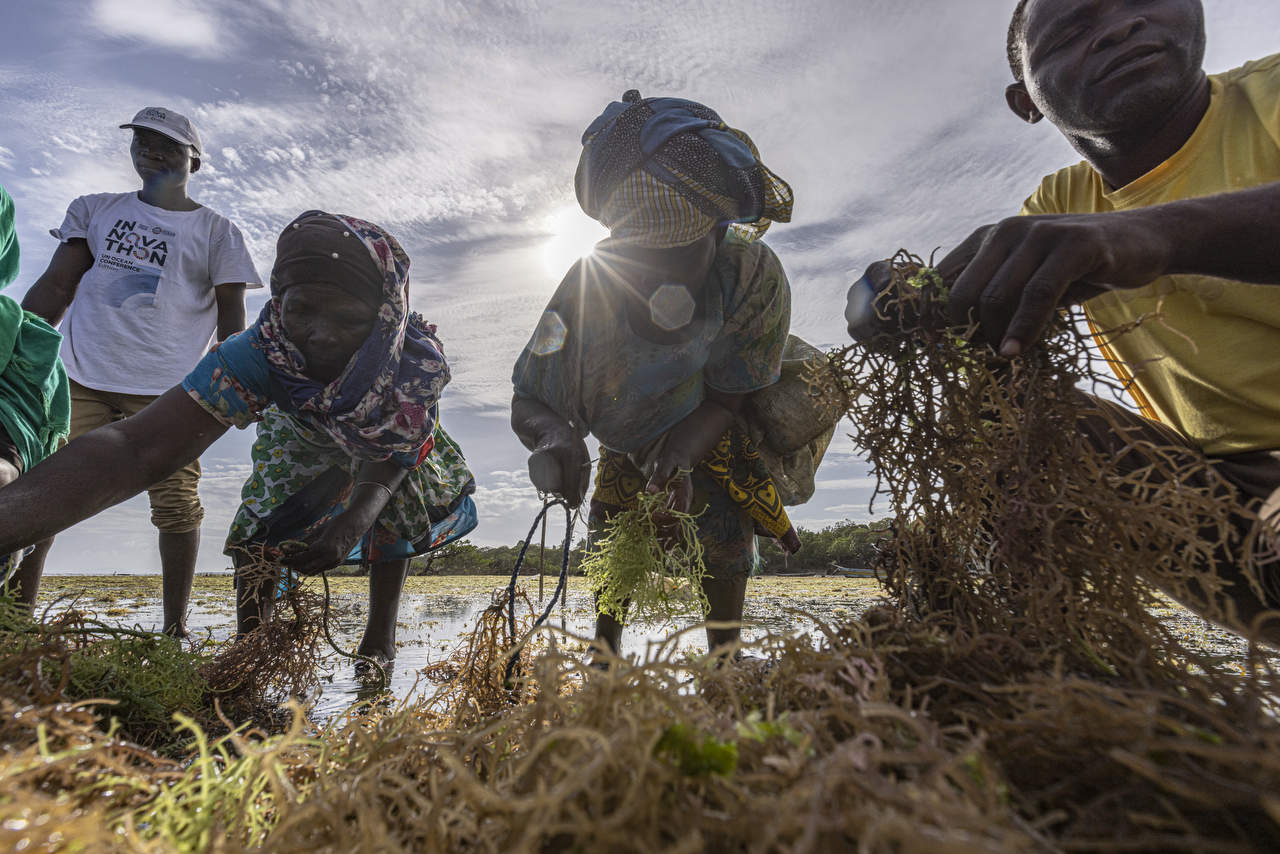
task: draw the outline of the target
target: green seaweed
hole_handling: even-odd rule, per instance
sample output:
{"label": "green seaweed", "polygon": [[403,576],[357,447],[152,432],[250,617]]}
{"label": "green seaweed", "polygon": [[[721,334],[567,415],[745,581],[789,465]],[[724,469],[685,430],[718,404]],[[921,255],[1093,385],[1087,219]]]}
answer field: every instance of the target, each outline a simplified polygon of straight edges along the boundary
{"label": "green seaweed", "polygon": [[633,617],[658,621],[693,609],[704,614],[708,604],[702,587],[706,571],[702,546],[697,536],[696,516],[666,508],[667,494],[640,493],[635,507],[618,512],[605,524],[603,532],[583,560],[582,568],[597,599],[597,609],[622,621],[630,611]]}
{"label": "green seaweed", "polygon": [[739,756],[737,742],[722,741],[711,735],[701,733],[686,723],[675,723],[666,728],[654,748],[655,755],[660,756],[670,761],[686,776],[729,776],[736,770]]}

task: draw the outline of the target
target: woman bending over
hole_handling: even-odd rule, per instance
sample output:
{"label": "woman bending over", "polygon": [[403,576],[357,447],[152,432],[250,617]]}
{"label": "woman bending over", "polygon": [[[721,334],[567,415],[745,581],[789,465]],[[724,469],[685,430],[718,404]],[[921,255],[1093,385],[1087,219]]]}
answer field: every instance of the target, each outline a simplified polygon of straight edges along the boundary
{"label": "woman bending over", "polygon": [[[742,618],[747,578],[757,562],[756,532],[773,536],[792,552],[800,546],[767,472],[738,421],[746,396],[778,380],[790,319],[790,290],[780,261],[758,238],[772,221],[789,221],[793,194],[787,184],[763,166],[752,140],[702,104],[675,98],[642,98],[633,90],[611,105],[587,128],[576,180],[577,196],[585,212],[610,229],[610,236],[566,274],[514,369],[513,429],[533,454],[529,471],[536,486],[579,505],[586,491],[589,463],[583,437],[592,433],[602,445],[589,521],[595,538],[610,516],[635,503],[640,490],[670,490],[672,507],[695,512],[707,570],[704,586],[711,621],[734,623]],[[623,624],[602,611],[595,626],[598,640],[617,652]],[[712,648],[738,639],[738,628],[707,629]]]}
{"label": "woman bending over", "polygon": [[[229,428],[259,424],[252,471],[226,545],[237,566],[237,632],[250,632],[269,617],[280,565],[310,575],[358,558],[371,562],[371,610],[359,652],[388,662],[395,657],[395,613],[410,557],[463,535],[475,525],[474,482],[459,449],[438,424],[438,399],[450,376],[436,333],[408,305],[408,257],[392,236],[376,225],[351,217],[309,210],[281,233],[271,280],[272,297],[253,327],[212,349],[183,381],[136,415],[85,434],[0,493],[0,543],[20,545],[41,539],[126,499],[195,458]],[[250,565],[277,569],[248,577]]]}

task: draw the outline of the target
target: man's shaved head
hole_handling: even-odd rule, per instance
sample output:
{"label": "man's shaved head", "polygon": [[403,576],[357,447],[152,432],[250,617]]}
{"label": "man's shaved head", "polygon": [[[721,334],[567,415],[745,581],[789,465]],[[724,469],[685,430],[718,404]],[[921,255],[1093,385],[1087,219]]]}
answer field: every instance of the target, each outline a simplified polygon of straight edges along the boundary
{"label": "man's shaved head", "polygon": [[1029,0],[1019,0],[1012,16],[1007,35],[1007,54],[1009,65],[1015,80],[1022,81],[1024,76],[1023,35],[1026,17],[1026,10]]}

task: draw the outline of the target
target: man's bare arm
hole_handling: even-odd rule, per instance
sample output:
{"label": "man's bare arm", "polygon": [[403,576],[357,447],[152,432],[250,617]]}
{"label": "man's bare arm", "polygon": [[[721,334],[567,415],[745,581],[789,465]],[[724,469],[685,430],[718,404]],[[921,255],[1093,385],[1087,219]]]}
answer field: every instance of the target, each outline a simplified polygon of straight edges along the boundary
{"label": "man's bare arm", "polygon": [[222,341],[244,330],[246,325],[245,292],[247,283],[223,283],[214,287],[217,306],[217,340]]}
{"label": "man's bare arm", "polygon": [[1078,302],[1106,290],[1139,288],[1165,275],[1194,274],[1260,284],[1280,284],[1280,182],[1247,190],[1115,213],[1013,217],[980,229],[938,264],[940,274],[952,284],[948,308],[955,323],[977,320],[989,341],[1000,342],[1001,353],[1013,357],[1039,338],[1059,307]]}
{"label": "man's bare arm", "polygon": [[30,288],[22,300],[22,307],[41,317],[53,326],[59,323],[73,300],[82,277],[93,265],[94,259],[86,240],[78,237],[58,245],[47,268]]}

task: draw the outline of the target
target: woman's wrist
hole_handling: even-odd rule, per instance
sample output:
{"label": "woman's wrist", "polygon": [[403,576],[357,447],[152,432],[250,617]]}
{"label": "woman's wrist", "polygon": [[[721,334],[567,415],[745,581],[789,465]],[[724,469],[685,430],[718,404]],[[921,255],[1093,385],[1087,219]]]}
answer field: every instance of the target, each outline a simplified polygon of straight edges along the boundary
{"label": "woman's wrist", "polygon": [[712,451],[718,441],[733,424],[735,417],[730,409],[717,401],[705,400],[700,406],[673,429],[667,444],[673,452],[670,459],[689,469],[697,465]]}
{"label": "woman's wrist", "polygon": [[405,469],[393,464],[383,463],[372,463],[363,466],[357,474],[346,514],[350,516],[351,524],[363,525],[362,532],[372,525],[384,508],[392,502],[394,493],[407,473]]}

